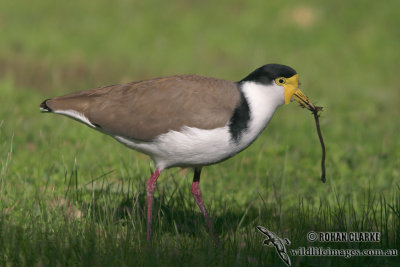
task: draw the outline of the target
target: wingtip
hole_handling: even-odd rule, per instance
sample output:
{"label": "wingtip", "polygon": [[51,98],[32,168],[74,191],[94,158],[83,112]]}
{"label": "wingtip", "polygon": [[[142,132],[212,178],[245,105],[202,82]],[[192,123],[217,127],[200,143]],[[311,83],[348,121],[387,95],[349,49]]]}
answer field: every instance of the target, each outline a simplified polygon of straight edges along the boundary
{"label": "wingtip", "polygon": [[46,102],[51,99],[47,99],[43,101],[40,105],[40,111],[45,112],[52,112],[52,109],[49,107],[48,106],[46,103]]}

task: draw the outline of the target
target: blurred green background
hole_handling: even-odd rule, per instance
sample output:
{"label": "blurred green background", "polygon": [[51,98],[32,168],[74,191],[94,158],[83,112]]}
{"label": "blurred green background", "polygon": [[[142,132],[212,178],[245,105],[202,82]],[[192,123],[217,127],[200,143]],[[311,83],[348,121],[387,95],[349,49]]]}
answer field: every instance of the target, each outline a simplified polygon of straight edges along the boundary
{"label": "blurred green background", "polygon": [[[265,131],[252,146],[237,156],[216,166],[205,168],[202,177],[202,188],[205,201],[222,229],[233,227],[238,231],[243,228],[254,230],[254,222],[263,223],[262,217],[247,214],[248,208],[279,207],[279,219],[285,222],[285,214],[297,206],[299,199],[305,199],[310,207],[318,207],[322,201],[335,205],[342,199],[349,199],[357,212],[363,210],[367,193],[395,200],[400,180],[400,77],[399,73],[400,51],[400,2],[393,0],[383,1],[238,1],[126,1],[84,1],[16,0],[0,2],[0,207],[3,225],[25,225],[33,215],[43,219],[43,212],[54,212],[54,218],[62,217],[68,204],[85,217],[87,213],[81,203],[91,202],[90,182],[97,178],[97,187],[118,195],[105,203],[113,210],[131,191],[140,193],[153,165],[147,157],[129,150],[112,140],[66,118],[39,113],[39,105],[43,99],[74,91],[149,78],[177,74],[197,74],[238,81],[256,68],[268,63],[279,63],[291,66],[299,73],[302,91],[315,103],[324,107],[321,124],[327,147],[327,184],[319,182],[320,148],[312,116],[294,104],[280,108]],[[168,199],[176,199],[175,190],[182,191],[185,199],[180,205],[194,207],[189,191],[192,173],[173,168],[159,179],[158,191]],[[223,224],[227,211],[234,213],[239,220],[234,226]],[[83,198],[74,202],[68,198],[74,177],[76,190]],[[397,220],[392,224],[393,244],[399,244],[400,234]],[[0,251],[4,263],[9,264],[10,254]],[[262,260],[244,261],[251,265],[266,264]],[[29,242],[28,232],[22,232],[21,242]],[[249,224],[241,224],[246,215],[251,217]],[[288,221],[279,229],[295,227]],[[201,217],[195,228],[201,228]]]}

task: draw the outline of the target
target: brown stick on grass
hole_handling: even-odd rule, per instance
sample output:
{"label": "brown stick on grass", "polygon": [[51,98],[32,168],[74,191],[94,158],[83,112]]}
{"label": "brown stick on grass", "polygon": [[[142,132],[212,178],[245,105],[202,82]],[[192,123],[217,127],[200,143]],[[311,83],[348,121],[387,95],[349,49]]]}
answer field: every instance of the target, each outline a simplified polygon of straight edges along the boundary
{"label": "brown stick on grass", "polygon": [[320,128],[318,111],[322,111],[323,108],[319,106],[315,106],[315,109],[312,110],[312,112],[314,116],[317,130],[319,138],[321,145],[322,152],[321,167],[321,171],[322,171],[321,176],[321,180],[324,184],[326,182],[326,178],[325,159],[325,154],[326,154],[324,141],[322,135]]}
{"label": "brown stick on grass", "polygon": [[318,112],[322,111],[323,107],[313,105],[308,99],[307,97],[300,92],[301,95],[295,95],[295,99],[299,102],[300,106],[309,110],[313,113],[316,124],[318,134],[321,145],[322,152],[321,167],[321,180],[324,184],[326,182],[326,178],[325,159],[325,154],[326,154],[325,150],[325,146],[320,128]]}

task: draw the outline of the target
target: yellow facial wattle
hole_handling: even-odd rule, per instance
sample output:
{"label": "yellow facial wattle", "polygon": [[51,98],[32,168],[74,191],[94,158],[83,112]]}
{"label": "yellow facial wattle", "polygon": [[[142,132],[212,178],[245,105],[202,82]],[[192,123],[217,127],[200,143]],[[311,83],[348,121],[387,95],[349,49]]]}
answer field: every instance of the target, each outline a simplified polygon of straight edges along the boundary
{"label": "yellow facial wattle", "polygon": [[285,104],[289,104],[292,98],[292,97],[302,105],[302,106],[307,108],[311,110],[311,109],[316,108],[315,107],[302,91],[298,88],[299,83],[299,79],[298,74],[295,75],[289,78],[281,77],[275,79],[276,84],[284,87],[284,98]]}
{"label": "yellow facial wattle", "polygon": [[[282,85],[284,88],[284,96],[285,104],[289,104],[292,97],[298,88],[298,74],[295,75],[289,78],[279,78],[275,79],[277,84],[280,85]],[[279,83],[283,80],[285,82],[281,83]]]}

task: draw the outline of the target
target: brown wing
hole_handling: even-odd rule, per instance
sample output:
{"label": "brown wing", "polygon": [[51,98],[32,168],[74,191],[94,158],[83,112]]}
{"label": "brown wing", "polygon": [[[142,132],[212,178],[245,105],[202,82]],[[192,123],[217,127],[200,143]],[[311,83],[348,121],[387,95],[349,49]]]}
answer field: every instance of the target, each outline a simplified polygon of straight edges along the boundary
{"label": "brown wing", "polygon": [[142,141],[150,141],[159,135],[172,130],[179,130],[184,126],[194,127],[204,129],[212,129],[226,125],[240,100],[240,93],[235,83],[223,80],[193,75],[179,75],[136,82],[125,84],[102,87],[75,93],[47,100],[45,104],[53,110],[74,110],[83,114],[92,124],[97,125],[104,131],[110,134],[118,135]]}

